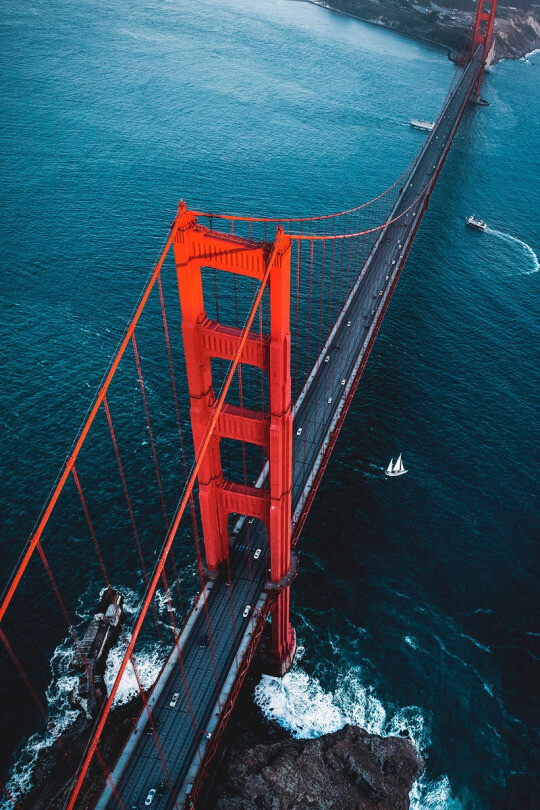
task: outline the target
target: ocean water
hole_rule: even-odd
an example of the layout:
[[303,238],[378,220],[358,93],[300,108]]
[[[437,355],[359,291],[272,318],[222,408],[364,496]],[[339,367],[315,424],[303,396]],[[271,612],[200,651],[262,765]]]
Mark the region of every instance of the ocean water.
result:
[[[538,447],[540,229],[538,217],[540,55],[498,65],[485,77],[484,94],[492,106],[468,110],[447,160],[303,534],[301,568],[293,593],[293,619],[302,648],[292,671],[281,681],[264,677],[254,695],[262,710],[297,736],[310,737],[355,721],[380,734],[408,728],[427,759],[427,771],[413,798],[414,808],[532,808],[538,806],[537,752],[539,631],[537,605],[539,516],[536,462]],[[3,70],[1,155],[3,183],[1,304],[2,388],[2,567],[6,581],[120,336],[181,197],[194,207],[254,214],[302,214],[344,209],[374,196],[394,181],[419,149],[423,135],[408,126],[410,117],[435,118],[453,74],[443,51],[295,0],[146,2],[53,0],[20,4],[3,0],[1,37]],[[32,711],[25,709],[27,694],[7,662],[2,677],[3,778],[14,791],[29,778],[32,756],[47,738]],[[52,717],[61,725],[68,722],[65,642],[37,678]],[[37,609],[34,624],[10,617],[12,638],[32,638],[23,661],[29,670],[48,645],[38,629],[50,620]],[[128,613],[133,616],[143,587],[118,548],[118,568],[130,583]],[[383,468],[401,451],[409,473],[398,480],[385,479]],[[160,666],[156,649],[148,646],[142,678],[149,684]],[[474,212],[490,225],[483,235],[464,228],[464,218]],[[82,618],[95,605],[95,594],[83,591],[76,614]]]

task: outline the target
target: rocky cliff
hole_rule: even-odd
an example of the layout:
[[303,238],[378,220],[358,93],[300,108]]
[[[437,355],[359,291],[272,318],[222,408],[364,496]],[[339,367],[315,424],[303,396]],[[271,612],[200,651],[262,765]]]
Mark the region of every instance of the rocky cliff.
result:
[[[472,0],[448,0],[444,3],[437,3],[432,0],[308,0],[318,5],[443,46],[453,53],[461,50],[471,28],[476,2]],[[495,23],[493,43],[488,64],[504,59],[517,59],[540,47],[540,5],[534,5],[522,9],[498,5]]]
[[405,737],[382,737],[370,734],[362,728],[348,725],[339,731],[311,740],[287,740],[230,751],[224,776],[219,782],[219,797],[216,804],[216,810],[317,810],[408,810],[410,789],[424,771],[424,761],[412,743]]
[[487,64],[493,64],[502,59],[518,59],[536,49],[540,48],[540,15],[532,11],[526,12],[521,12],[517,10],[509,10],[504,17],[496,18],[494,28],[494,34]]

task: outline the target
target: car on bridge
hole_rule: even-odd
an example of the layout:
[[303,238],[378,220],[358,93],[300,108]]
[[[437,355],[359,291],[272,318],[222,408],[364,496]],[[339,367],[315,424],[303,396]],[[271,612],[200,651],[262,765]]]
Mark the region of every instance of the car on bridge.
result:
[[149,792],[145,801],[145,806],[149,806],[152,804],[154,797],[156,793],[156,789],[152,788]]

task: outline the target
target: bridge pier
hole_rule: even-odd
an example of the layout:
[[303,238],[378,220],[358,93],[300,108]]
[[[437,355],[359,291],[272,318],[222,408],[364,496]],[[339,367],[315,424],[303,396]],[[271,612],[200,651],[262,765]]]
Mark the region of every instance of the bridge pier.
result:
[[290,622],[290,587],[286,587],[278,596],[276,603],[271,613],[272,622],[271,629],[271,644],[268,653],[264,658],[264,669],[266,673],[280,678],[289,670],[292,665],[296,651],[296,633]]

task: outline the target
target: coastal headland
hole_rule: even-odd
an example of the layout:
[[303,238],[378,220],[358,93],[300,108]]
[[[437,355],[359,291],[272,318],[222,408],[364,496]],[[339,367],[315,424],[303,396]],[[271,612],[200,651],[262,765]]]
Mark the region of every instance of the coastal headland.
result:
[[[364,0],[307,0],[314,4],[380,26],[385,27],[446,48],[452,58],[463,46],[471,27],[476,4],[468,0],[449,0],[444,3],[436,3],[431,0]],[[491,48],[488,59],[488,67],[503,59],[520,59],[540,47],[540,5],[531,4],[518,0],[522,7],[498,5]]]

